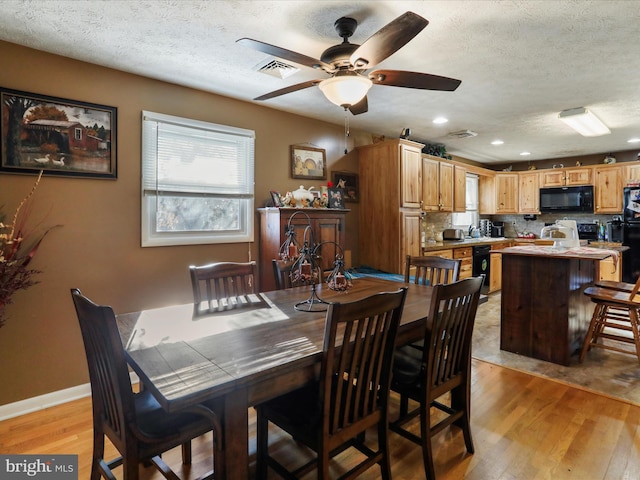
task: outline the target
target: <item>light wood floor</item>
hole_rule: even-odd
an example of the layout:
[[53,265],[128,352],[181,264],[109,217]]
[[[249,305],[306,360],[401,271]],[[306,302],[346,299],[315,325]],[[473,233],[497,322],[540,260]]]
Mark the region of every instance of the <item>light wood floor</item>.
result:
[[[473,364],[472,409],[472,432],[477,453],[467,456],[460,432],[454,428],[443,431],[434,440],[438,480],[471,479],[475,480],[572,479],[640,479],[640,407],[576,389],[563,384],[475,360]],[[83,399],[20,417],[0,422],[0,453],[43,454],[79,454],[79,480],[89,478],[92,439],[90,399]],[[424,479],[420,447],[391,433],[393,476],[395,480]],[[189,470],[181,467],[179,448],[163,456],[183,478],[190,479],[210,468],[210,440],[204,437],[194,441],[194,463]],[[271,451],[286,455],[297,462],[305,454],[297,445],[274,430],[271,436]],[[255,460],[255,418],[251,412],[250,460]],[[145,469],[141,475],[141,479],[154,480],[161,478],[153,469]],[[378,479],[378,470],[374,467],[361,478],[368,480]],[[348,464],[352,458],[346,452],[340,463]],[[336,472],[341,471],[341,465],[334,461]]]

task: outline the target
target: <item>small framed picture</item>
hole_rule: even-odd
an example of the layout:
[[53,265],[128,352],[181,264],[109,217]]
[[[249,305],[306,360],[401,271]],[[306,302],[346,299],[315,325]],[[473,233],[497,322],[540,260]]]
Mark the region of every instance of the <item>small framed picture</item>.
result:
[[282,207],[283,205],[281,198],[279,193],[275,191],[270,191],[271,199],[274,207]]
[[359,202],[358,178],[358,174],[349,172],[333,171],[332,174],[332,183],[338,188],[344,188],[344,198],[345,202]]
[[328,200],[329,208],[344,209],[344,189],[340,188],[328,188]]
[[326,179],[326,152],[324,149],[305,146],[301,146],[291,145],[291,174],[292,178],[303,179]]

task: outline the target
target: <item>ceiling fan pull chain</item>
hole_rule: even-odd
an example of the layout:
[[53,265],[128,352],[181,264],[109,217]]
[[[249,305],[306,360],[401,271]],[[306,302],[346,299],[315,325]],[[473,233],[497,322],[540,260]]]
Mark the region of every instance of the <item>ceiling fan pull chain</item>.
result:
[[348,154],[348,146],[347,142],[349,135],[350,137],[349,124],[349,118],[347,113],[347,109],[345,106],[344,110],[345,116],[345,145],[344,154]]

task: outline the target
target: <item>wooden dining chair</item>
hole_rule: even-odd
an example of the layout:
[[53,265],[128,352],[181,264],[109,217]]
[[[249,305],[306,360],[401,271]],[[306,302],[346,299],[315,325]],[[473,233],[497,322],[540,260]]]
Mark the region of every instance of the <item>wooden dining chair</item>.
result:
[[190,266],[189,269],[191,278],[194,302],[194,316],[246,306],[253,304],[257,300],[251,296],[258,293],[257,280],[257,272],[256,261],[243,263],[229,262],[221,262],[200,266]]
[[[483,276],[468,278],[448,285],[440,284],[435,285],[428,311],[428,317],[424,340],[425,348],[421,351],[410,349],[395,352],[391,390],[416,402],[417,406],[410,411],[401,412],[398,418],[390,423],[391,430],[422,446],[424,467],[427,479],[435,479],[431,438],[453,423],[462,429],[467,452],[474,453],[474,448],[470,426],[471,339],[483,280]],[[416,417],[420,419],[420,437],[408,430],[405,425]],[[442,398],[446,393],[450,393],[448,403]],[[441,411],[434,415],[432,406]]]
[[[353,478],[376,464],[380,466],[382,479],[390,479],[389,450],[387,416],[390,370],[393,348],[406,294],[405,286],[396,292],[381,293],[350,303],[334,303],[329,306],[326,318],[320,379],[302,388],[257,406],[257,478],[266,479],[268,465],[284,478],[294,478],[316,468],[318,479],[329,479],[329,458],[353,446],[367,458],[340,478]],[[287,432],[296,440],[316,452],[315,458],[291,472],[268,453],[268,429],[269,421]],[[364,431],[377,427],[378,441],[376,451],[364,444]]]
[[[272,263],[276,285],[276,289],[280,290],[309,284],[309,281],[296,281],[291,277],[292,269],[294,265],[294,261],[288,261],[273,259]],[[316,283],[321,283],[323,278],[321,268],[317,266],[316,271]]]
[[[122,465],[124,480],[137,480],[139,464],[150,461],[166,478],[174,480],[178,477],[161,458],[161,454],[175,447],[189,445],[190,440],[213,431],[213,462],[215,478],[223,478],[224,472],[222,445],[222,428],[212,404],[198,407],[198,412],[166,413],[148,389],[134,394],[123,347],[112,307],[97,305],[82,295],[79,289],[72,289],[71,293],[81,330],[88,366],[92,395],[93,423],[93,451],[91,473],[91,480],[98,480],[101,476],[107,479],[115,479],[111,470]],[[105,436],[118,451],[121,456],[110,460],[104,458]],[[191,455],[183,450],[183,463],[191,464]]]
[[413,276],[413,283],[425,285],[446,284],[454,282],[459,280],[461,264],[461,259],[453,259],[437,256],[415,256],[407,255],[405,265],[405,282],[409,283]]
[[[583,362],[587,352],[592,348],[601,348],[627,354],[635,355],[640,363],[640,327],[639,323],[640,297],[637,297],[640,286],[640,277],[635,284],[607,281],[585,289],[584,294],[590,297],[591,301],[595,303],[595,309],[580,352],[579,362]],[[632,349],[624,345],[633,345]],[[613,342],[604,342],[608,340]]]

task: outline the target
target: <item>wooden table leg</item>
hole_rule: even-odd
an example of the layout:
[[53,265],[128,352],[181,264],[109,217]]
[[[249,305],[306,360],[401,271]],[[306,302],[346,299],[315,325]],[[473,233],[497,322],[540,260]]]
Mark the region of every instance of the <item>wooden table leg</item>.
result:
[[225,396],[224,417],[224,436],[225,477],[230,480],[243,479],[249,479],[248,462],[248,402],[246,389],[239,389],[231,392]]

